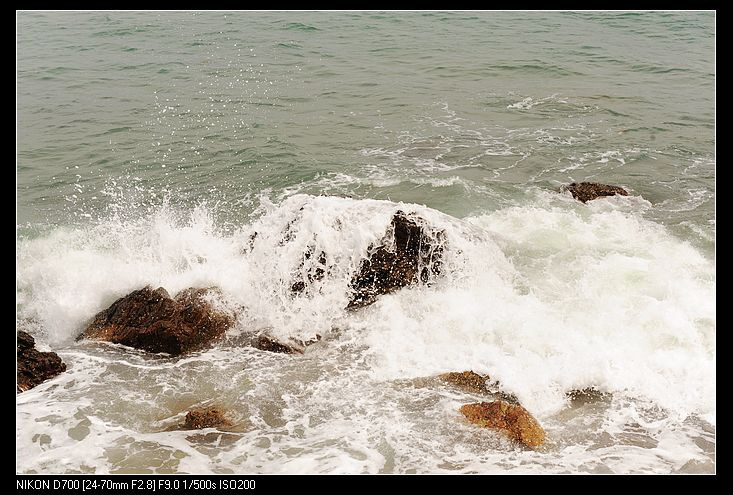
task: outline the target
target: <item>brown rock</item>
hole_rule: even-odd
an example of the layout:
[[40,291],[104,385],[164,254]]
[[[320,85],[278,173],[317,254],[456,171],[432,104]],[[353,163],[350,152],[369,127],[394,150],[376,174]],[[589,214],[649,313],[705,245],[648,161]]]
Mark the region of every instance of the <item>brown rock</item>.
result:
[[502,401],[495,401],[490,403],[484,402],[463,405],[459,411],[471,422],[483,427],[505,430],[513,440],[530,447],[537,447],[545,441],[545,432],[536,420],[521,405],[515,405]]
[[24,392],[61,373],[66,371],[66,366],[55,352],[41,352],[35,349],[35,342],[33,337],[24,331],[17,331],[17,393]]
[[591,200],[596,199],[600,197],[618,195],[628,196],[628,192],[624,189],[620,187],[596,183],[584,182],[579,183],[573,183],[567,186],[562,186],[561,191],[569,191],[575,199],[577,199],[584,203]]
[[475,393],[485,393],[489,391],[486,386],[486,382],[490,377],[487,375],[480,375],[472,371],[466,371],[462,372],[452,372],[439,375],[438,378],[445,382],[452,384],[464,390]]
[[397,211],[392,218],[390,228],[379,245],[369,246],[367,259],[363,260],[351,281],[352,297],[346,309],[353,309],[373,304],[378,295],[390,293],[403,287],[420,282],[427,283],[433,278],[441,273],[445,235],[444,231],[432,231],[424,226],[425,221],[413,214],[406,214],[402,211]]
[[500,382],[489,382],[490,378],[489,375],[481,375],[471,371],[465,371],[463,372],[451,372],[436,376],[441,381],[451,384],[468,392],[474,393],[478,393],[491,396],[513,404],[519,404],[518,399],[512,394],[504,391],[499,388]]
[[176,355],[199,349],[225,333],[234,323],[234,318],[230,315],[217,311],[203,297],[211,291],[219,291],[215,288],[201,289],[190,288],[180,292],[175,299],[171,299],[166,290],[162,288],[154,290],[149,286],[133,292],[115,302],[107,309],[97,314],[92,322],[77,340],[84,338],[108,341],[125,345],[150,352]]
[[227,419],[219,408],[213,407],[206,407],[208,408],[196,409],[188,411],[181,429],[197,429],[212,428],[227,427],[231,426],[231,422]]
[[304,345],[300,346],[295,343],[291,345],[279,342],[268,336],[261,333],[252,343],[253,347],[266,351],[278,353],[293,354],[304,354]]

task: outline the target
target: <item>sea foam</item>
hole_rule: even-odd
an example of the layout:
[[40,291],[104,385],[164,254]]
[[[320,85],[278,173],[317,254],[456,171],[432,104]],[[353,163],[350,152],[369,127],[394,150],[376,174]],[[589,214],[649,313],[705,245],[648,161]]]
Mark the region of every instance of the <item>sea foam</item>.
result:
[[[132,220],[109,219],[84,227],[58,229],[46,236],[20,240],[17,254],[17,303],[19,320],[36,324],[50,345],[69,345],[94,315],[116,299],[144,285],[163,286],[172,294],[188,287],[218,286],[238,316],[238,332],[266,331],[280,338],[309,339],[334,333],[341,341],[367,347],[366,357],[372,379],[392,380],[466,369],[487,373],[540,418],[558,411],[565,403],[565,391],[587,387],[642,398],[682,416],[696,412],[715,422],[715,264],[689,245],[639,213],[650,206],[637,198],[612,197],[583,205],[566,198],[539,197],[534,203],[458,219],[420,205],[332,197],[295,195],[276,205],[264,199],[253,220],[232,232],[218,228],[214,212],[201,206],[183,214],[165,206],[153,214]],[[446,231],[447,246],[443,274],[433,285],[408,288],[381,297],[372,307],[347,313],[350,279],[372,243],[380,241],[397,209],[416,213],[432,226]],[[328,270],[323,280],[313,281],[302,296],[295,297],[289,289],[295,280],[304,280],[309,261],[303,257],[307,250],[326,253]]]

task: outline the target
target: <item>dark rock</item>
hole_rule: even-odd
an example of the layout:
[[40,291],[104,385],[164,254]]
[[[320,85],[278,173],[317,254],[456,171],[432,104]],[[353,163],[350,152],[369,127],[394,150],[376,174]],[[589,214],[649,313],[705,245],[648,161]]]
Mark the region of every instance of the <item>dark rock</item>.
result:
[[28,390],[51,378],[67,370],[66,366],[55,352],[41,352],[35,349],[35,342],[33,337],[24,331],[17,331],[17,393]]
[[133,292],[115,302],[107,309],[97,314],[92,322],[77,340],[84,338],[108,341],[155,353],[165,353],[176,355],[199,349],[221,336],[234,324],[234,318],[230,315],[216,310],[203,297],[211,291],[218,292],[217,288],[199,289],[190,288],[180,292],[175,299],[171,299],[166,290],[162,288],[154,290],[149,286]]
[[258,232],[254,231],[249,237],[248,242],[249,251],[251,251],[254,249],[254,245],[257,237],[258,236]]
[[255,244],[255,242],[259,234],[256,231],[249,235],[246,244],[242,245],[239,250],[240,254],[244,255],[249,253],[253,251]]
[[628,192],[621,187],[587,182],[583,182],[579,183],[573,183],[567,186],[562,186],[561,191],[569,191],[575,199],[577,199],[584,203],[586,202],[600,197],[618,195],[628,196]]
[[298,272],[302,274],[303,279],[294,282],[291,287],[291,291],[297,294],[302,292],[309,285],[316,281],[321,281],[324,277],[326,273],[326,252],[320,251],[316,259],[313,255],[316,249],[313,245],[309,245],[298,268]]
[[305,206],[301,206],[298,211],[297,216],[290,220],[285,226],[282,232],[282,237],[278,244],[282,246],[291,241],[295,237],[295,233],[293,232],[293,228],[296,223],[301,220],[302,216]]
[[420,282],[426,284],[441,273],[445,235],[444,231],[432,231],[424,225],[424,220],[413,214],[408,215],[398,210],[393,216],[389,230],[378,246],[371,245],[368,250],[368,258],[362,261],[359,268],[352,278],[350,285],[353,293],[346,309],[353,309],[373,304],[378,295],[390,293],[403,287]]
[[181,429],[196,429],[213,428],[228,427],[233,424],[227,419],[219,408],[215,407],[206,407],[208,408],[196,409],[188,411]]
[[271,352],[290,354],[303,354],[305,345],[298,345],[297,343],[287,344],[277,341],[266,335],[261,334],[253,341],[252,346],[258,349]]
[[494,401],[469,404],[462,406],[459,411],[471,422],[480,426],[506,431],[511,439],[530,447],[536,447],[544,443],[546,435],[539,423],[520,405],[510,404],[503,401]]
[[[298,266],[295,270],[294,280],[291,282],[290,289],[294,295],[300,295],[312,284],[323,279],[327,272],[326,259],[326,253],[321,249],[315,257],[317,235],[313,234],[313,241],[309,243]],[[302,221],[303,213],[305,206],[301,206],[294,218],[289,221],[282,230],[280,239],[277,245],[282,246],[294,240],[298,233],[297,224]]]

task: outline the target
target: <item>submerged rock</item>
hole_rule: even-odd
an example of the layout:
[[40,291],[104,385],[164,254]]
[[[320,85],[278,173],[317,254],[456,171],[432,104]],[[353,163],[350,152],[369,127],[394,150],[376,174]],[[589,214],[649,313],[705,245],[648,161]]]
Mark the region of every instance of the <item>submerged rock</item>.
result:
[[66,370],[66,366],[55,352],[40,352],[35,347],[35,340],[31,335],[23,331],[17,331],[17,393],[23,392],[32,388],[47,380],[56,376]]
[[264,333],[257,336],[251,343],[252,346],[261,350],[278,353],[293,354],[303,354],[308,346],[320,342],[322,338],[320,334],[316,334],[314,338],[306,341],[289,338],[286,342],[280,341]]
[[628,196],[628,192],[624,189],[618,186],[607,185],[603,184],[587,182],[580,182],[561,187],[561,191],[569,191],[575,199],[577,199],[584,203],[591,200],[601,197],[617,195]]
[[495,401],[490,403],[484,402],[463,405],[459,410],[469,421],[480,426],[503,430],[509,434],[510,438],[529,447],[536,447],[544,443],[546,435],[539,423],[522,406],[512,404],[502,401]]
[[499,381],[489,382],[491,376],[478,374],[472,371],[465,371],[463,372],[452,372],[441,374],[436,377],[441,381],[453,385],[465,391],[473,393],[483,394],[514,404],[520,404],[515,395],[501,390]]
[[602,392],[595,388],[589,387],[590,388],[578,389],[574,389],[566,392],[566,396],[570,401],[573,406],[577,406],[601,401],[610,399],[611,394],[606,392]]
[[233,424],[227,419],[219,408],[215,407],[208,407],[206,408],[189,410],[180,429],[196,429],[213,428],[228,427]]
[[271,352],[290,354],[303,354],[305,345],[299,345],[295,343],[287,344],[280,342],[266,335],[261,334],[253,341],[252,346],[258,349]]
[[352,278],[350,285],[352,296],[346,309],[353,309],[369,305],[376,301],[378,295],[390,293],[403,287],[420,282],[427,284],[433,278],[441,273],[445,236],[444,231],[432,231],[424,225],[424,220],[414,214],[407,214],[402,211],[397,211],[392,218],[390,228],[378,246],[371,245],[368,250],[368,257],[362,261],[359,268]]
[[115,301],[109,308],[97,314],[92,322],[77,340],[84,338],[100,340],[121,344],[154,353],[165,353],[176,355],[199,349],[221,336],[234,324],[234,317],[215,309],[204,297],[211,292],[217,293],[218,289],[214,288],[200,289],[190,288],[180,292],[175,299],[170,298],[168,292],[162,287],[155,290],[148,286]]
[[466,391],[477,393],[485,393],[489,392],[485,382],[491,378],[487,375],[480,375],[472,371],[465,371],[463,372],[452,372],[439,375],[438,378],[443,381],[456,386]]

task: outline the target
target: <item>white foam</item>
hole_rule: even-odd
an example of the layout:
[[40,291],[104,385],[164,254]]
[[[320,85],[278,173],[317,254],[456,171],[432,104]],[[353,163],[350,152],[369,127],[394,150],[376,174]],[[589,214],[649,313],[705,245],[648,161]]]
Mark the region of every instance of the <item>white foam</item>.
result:
[[505,108],[510,109],[518,109],[527,110],[532,108],[547,101],[557,101],[562,103],[566,103],[561,100],[556,100],[557,94],[555,94],[542,98],[536,100],[531,97],[527,97],[522,99],[522,100],[509,105]]
[[[641,214],[652,206],[641,198],[616,196],[582,204],[562,195],[538,193],[531,204],[507,208],[460,220],[419,205],[382,201],[296,195],[276,204],[262,197],[256,219],[235,232],[218,230],[214,213],[201,206],[182,215],[165,206],[153,215],[126,221],[117,216],[83,228],[61,228],[40,238],[20,239],[17,254],[17,303],[19,320],[32,320],[44,330],[41,342],[57,348],[69,345],[91,317],[119,297],[146,284],[165,287],[172,295],[186,287],[219,286],[229,307],[238,312],[240,332],[266,328],[281,338],[309,339],[320,333],[328,340],[306,369],[331,369],[315,381],[307,381],[305,398],[296,388],[268,400],[274,375],[283,378],[294,372],[280,355],[261,365],[252,361],[259,351],[215,349],[168,365],[130,357],[122,375],[156,376],[146,392],[129,389],[126,381],[112,381],[145,410],[160,411],[149,394],[187,394],[187,384],[170,381],[171,365],[197,383],[196,390],[216,389],[217,372],[246,373],[243,383],[262,383],[251,391],[230,391],[245,405],[250,399],[283,401],[287,438],[257,430],[247,433],[244,444],[267,435],[272,446],[244,455],[241,449],[223,450],[213,459],[192,447],[180,434],[138,433],[139,421],[105,409],[101,414],[116,418],[88,427],[93,431],[80,445],[68,439],[67,431],[79,422],[66,419],[57,426],[35,424],[39,414],[71,418],[83,407],[77,401],[89,394],[107,394],[111,377],[99,378],[105,357],[73,346],[62,355],[71,368],[63,377],[19,397],[19,470],[67,469],[59,459],[95,458],[97,472],[106,472],[112,466],[99,458],[110,453],[92,445],[96,440],[111,448],[123,441],[127,454],[142,447],[119,438],[130,437],[162,445],[160,453],[184,471],[201,472],[244,468],[253,472],[361,472],[460,469],[443,466],[452,461],[463,470],[517,470],[530,461],[535,468],[593,470],[585,450],[563,447],[564,460],[553,467],[534,458],[535,453],[515,454],[505,467],[494,458],[478,456],[474,447],[448,453],[426,424],[417,444],[443,457],[426,459],[406,443],[403,434],[416,420],[398,406],[408,393],[417,404],[433,396],[412,389],[384,392],[393,381],[468,369],[489,374],[543,422],[548,422],[567,405],[567,390],[591,387],[665,410],[665,425],[675,432],[691,413],[715,424],[715,263]],[[370,244],[381,239],[396,209],[417,213],[435,228],[445,230],[447,241],[442,276],[433,285],[408,288],[380,297],[374,305],[353,313],[346,312],[349,282]],[[690,460],[690,450],[660,442],[658,449],[636,463],[663,472]],[[310,282],[304,294],[295,298],[289,289],[296,280],[304,281],[323,250],[329,267],[323,280]],[[632,402],[617,403],[604,428],[611,433],[633,419]],[[453,397],[430,407],[444,412],[446,425],[461,423],[456,411],[463,398]],[[602,467],[622,471],[629,465],[613,461],[622,446],[609,447]],[[46,453],[32,436],[59,427],[51,433],[56,451]],[[386,394],[398,412],[375,408]],[[78,399],[58,390],[45,398],[53,386],[79,390]],[[659,429],[658,420],[643,420],[644,428]],[[349,411],[347,416],[333,417],[333,411]],[[441,432],[442,441],[458,433]],[[86,456],[74,457],[77,446]],[[362,431],[360,424],[375,425]]]
[[[560,406],[563,390],[591,385],[646,396],[669,408],[681,407],[707,414],[714,408],[714,376],[712,362],[715,325],[714,268],[697,250],[667,233],[662,226],[612,206],[627,199],[600,200],[583,207],[514,207],[468,219],[470,225],[423,207],[379,201],[297,195],[275,206],[251,225],[231,235],[217,232],[211,213],[198,207],[183,222],[165,208],[154,216],[119,225],[103,223],[81,230],[60,229],[47,237],[22,242],[18,254],[18,304],[22,315],[42,322],[52,343],[72,340],[86,322],[117,297],[146,284],[165,287],[173,294],[189,286],[220,286],[233,305],[247,307],[244,323],[271,328],[283,336],[311,338],[345,317],[349,280],[370,244],[382,237],[396,208],[417,211],[431,223],[447,231],[450,247],[445,258],[448,275],[434,287],[405,290],[386,297],[353,318],[352,326],[372,347],[375,374],[393,378],[471,367],[490,372],[538,413],[550,413]],[[292,297],[288,291],[294,281],[305,279],[308,266],[299,267],[308,248],[326,253],[329,274],[310,289],[310,297]],[[253,250],[244,254],[250,233],[257,232]],[[289,227],[292,240],[281,243]]]

